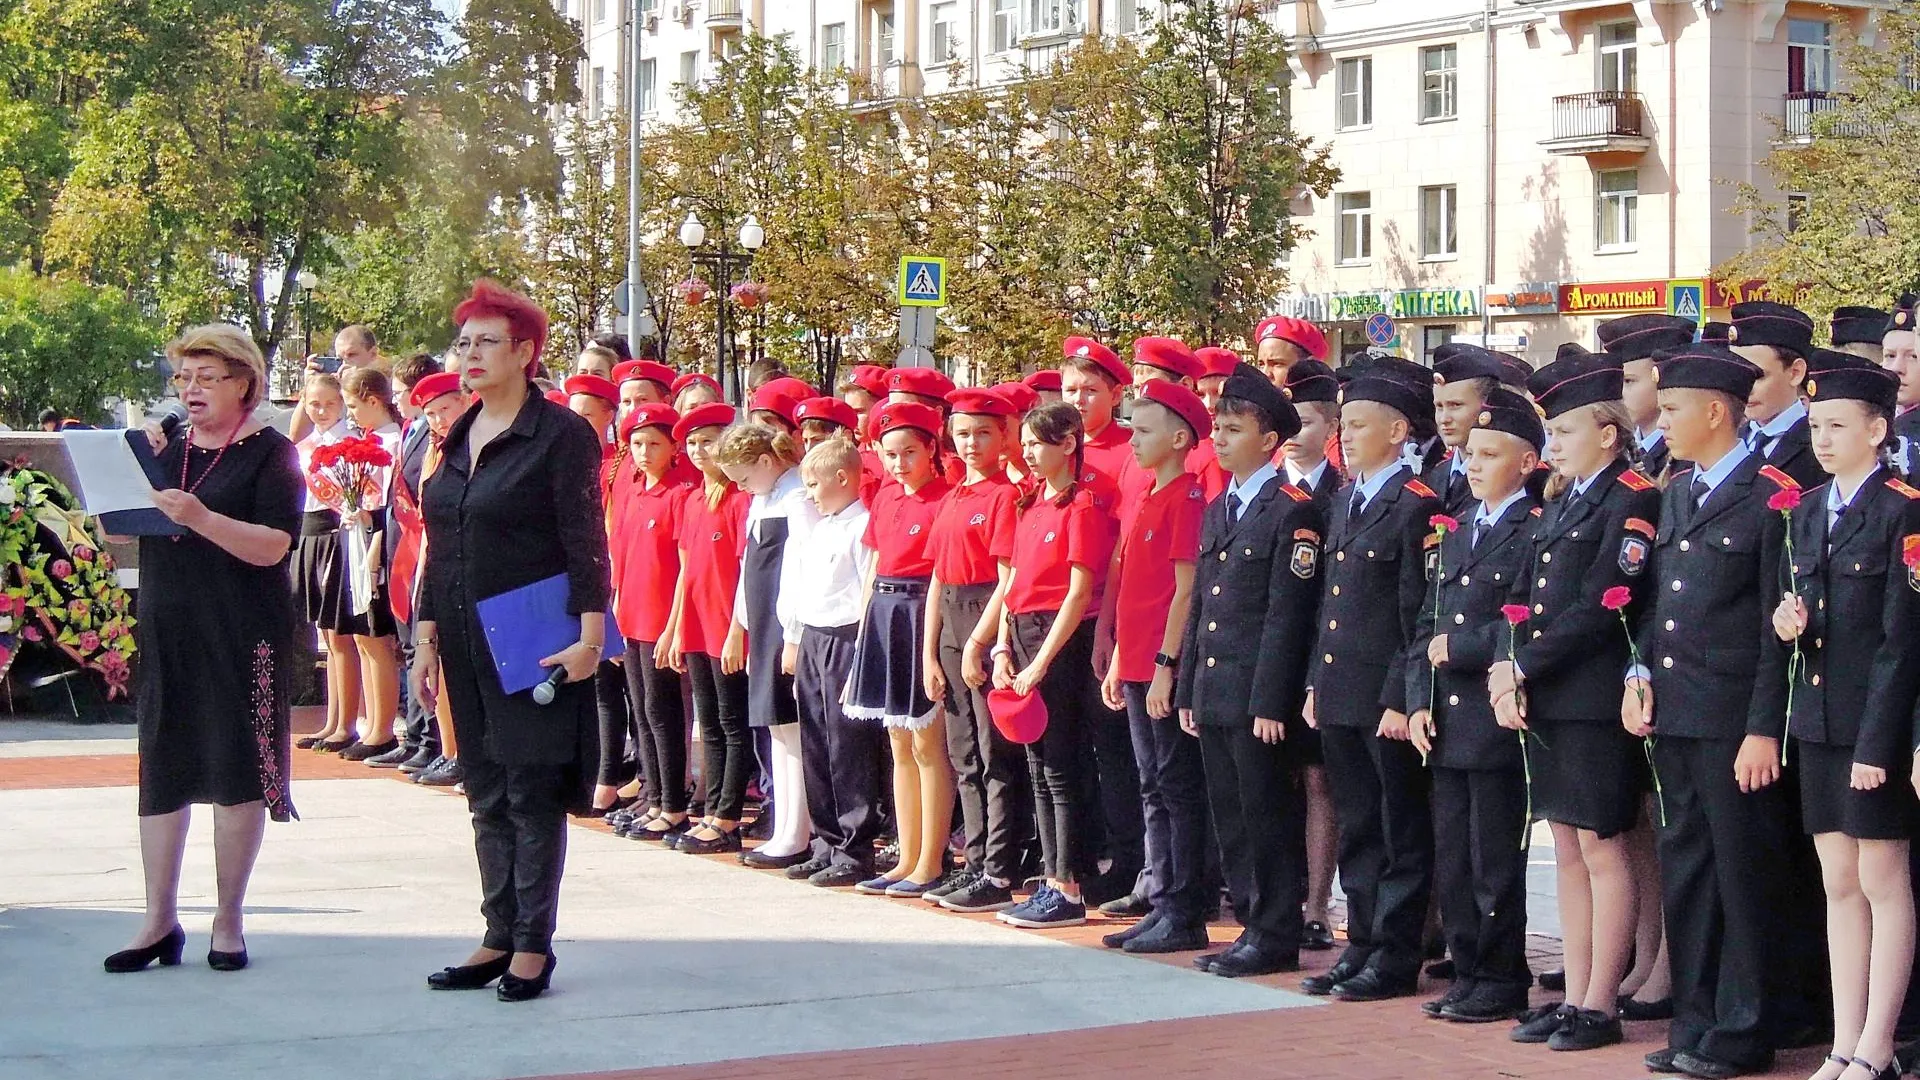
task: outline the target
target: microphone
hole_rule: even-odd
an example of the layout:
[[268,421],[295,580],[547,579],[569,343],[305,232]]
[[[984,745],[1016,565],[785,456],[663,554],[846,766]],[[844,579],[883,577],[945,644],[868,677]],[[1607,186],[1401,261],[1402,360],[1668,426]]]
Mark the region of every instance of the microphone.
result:
[[558,687],[566,681],[567,673],[563,667],[550,668],[546,678],[532,688],[531,694],[535,703],[542,706],[551,704],[557,696]]
[[157,419],[163,435],[170,439],[175,435],[187,419],[187,412],[183,404],[177,399],[168,399],[152,414],[152,418]]

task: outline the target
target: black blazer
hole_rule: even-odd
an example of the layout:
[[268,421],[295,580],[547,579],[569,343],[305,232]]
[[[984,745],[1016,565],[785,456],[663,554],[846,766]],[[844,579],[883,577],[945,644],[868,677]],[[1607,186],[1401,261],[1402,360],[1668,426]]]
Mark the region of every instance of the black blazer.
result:
[[1894,419],[1891,432],[1896,456],[1896,470],[1908,481],[1920,479],[1920,407],[1914,407],[1900,414]]
[[1405,673],[1421,605],[1425,599],[1430,565],[1425,541],[1434,532],[1429,520],[1442,509],[1435,493],[1403,467],[1366,505],[1357,521],[1348,516],[1355,485],[1347,482],[1334,496],[1328,522],[1319,629],[1309,671],[1315,695],[1316,722],[1322,726],[1375,729],[1385,709],[1406,712]]
[[1671,461],[1671,452],[1663,435],[1651,449],[1642,451],[1640,458],[1640,469],[1647,476],[1657,479]]
[[1637,618],[1650,592],[1650,558],[1660,512],[1661,490],[1621,460],[1609,466],[1576,498],[1569,489],[1545,507],[1533,524],[1527,573],[1516,579],[1508,602],[1526,605],[1531,613],[1523,627],[1517,658],[1531,714],[1557,720],[1587,720],[1618,727],[1624,674],[1631,660],[1626,627],[1619,614],[1602,606],[1604,595],[1615,586],[1629,588],[1632,598],[1625,612],[1630,623]]
[[1765,464],[1773,465],[1789,476],[1805,490],[1824,484],[1827,478],[1812,451],[1809,420],[1803,417],[1780,436],[1771,453],[1767,454]]
[[[1811,743],[1855,747],[1854,761],[1901,773],[1888,782],[1903,782],[1906,759],[1916,744],[1912,715],[1920,692],[1920,651],[1913,646],[1920,629],[1920,571],[1907,567],[1902,556],[1908,536],[1920,545],[1920,492],[1881,471],[1868,479],[1828,535],[1827,484],[1810,490],[1791,517],[1792,557],[1782,542],[1777,552],[1782,574],[1790,574],[1808,610],[1809,624],[1799,641],[1805,664],[1794,683],[1789,731],[1794,738]],[[1793,647],[1778,640],[1770,625],[1763,629],[1760,679],[1783,688],[1787,682]],[[1780,589],[1768,597],[1777,605]]]
[[1310,495],[1277,476],[1266,483],[1237,521],[1228,521],[1226,493],[1214,499],[1205,510],[1192,602],[1183,636],[1175,704],[1192,711],[1198,724],[1245,725],[1255,717],[1297,723],[1301,712],[1318,597],[1323,516]]
[[[1540,513],[1538,501],[1523,493],[1483,534],[1478,544],[1472,543],[1473,521],[1479,503],[1472,503],[1439,544],[1434,579],[1428,599],[1423,603],[1413,644],[1414,657],[1406,666],[1406,698],[1409,712],[1431,708],[1438,733],[1431,763],[1455,769],[1518,769],[1523,764],[1514,732],[1498,727],[1487,691],[1487,668],[1508,655],[1510,628],[1501,610],[1516,580],[1527,572],[1531,527]],[[1448,662],[1436,669],[1423,656],[1437,633],[1447,636]]]
[[1439,498],[1446,514],[1457,518],[1477,506],[1464,473],[1456,473],[1451,466],[1458,452],[1450,447],[1436,463],[1425,471],[1422,480]]
[[1783,589],[1775,557],[1784,525],[1781,514],[1766,505],[1772,495],[1793,486],[1791,479],[1750,453],[1696,511],[1691,504],[1692,468],[1675,473],[1665,488],[1649,574],[1654,592],[1635,632],[1644,662],[1649,668],[1654,696],[1653,724],[1661,735],[1735,740],[1749,734],[1781,738],[1785,729],[1785,683],[1756,685],[1760,658],[1758,631],[1769,619]]
[[1321,513],[1324,521],[1331,505],[1332,498],[1344,482],[1341,471],[1329,460],[1320,473],[1319,479],[1311,484],[1297,485],[1311,496],[1316,507]]

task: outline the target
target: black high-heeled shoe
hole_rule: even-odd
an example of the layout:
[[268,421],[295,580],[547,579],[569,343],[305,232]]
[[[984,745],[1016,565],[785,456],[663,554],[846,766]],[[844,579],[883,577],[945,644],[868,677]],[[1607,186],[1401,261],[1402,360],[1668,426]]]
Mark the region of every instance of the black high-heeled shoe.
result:
[[145,947],[118,951],[104,960],[104,970],[108,973],[130,973],[144,970],[156,961],[163,967],[176,966],[180,963],[185,941],[184,929],[177,924],[164,937]]
[[508,952],[495,959],[475,964],[447,967],[426,977],[430,990],[471,990],[483,988],[493,981],[507,976],[512,954]]
[[208,966],[216,971],[227,972],[239,971],[245,969],[250,961],[244,942],[242,948],[234,952],[226,952],[210,949],[207,955]]
[[533,978],[524,979],[513,974],[509,971],[501,975],[496,990],[497,1000],[504,1002],[517,1002],[531,1000],[541,995],[549,988],[552,975],[557,963],[556,955],[548,953],[541,974]]

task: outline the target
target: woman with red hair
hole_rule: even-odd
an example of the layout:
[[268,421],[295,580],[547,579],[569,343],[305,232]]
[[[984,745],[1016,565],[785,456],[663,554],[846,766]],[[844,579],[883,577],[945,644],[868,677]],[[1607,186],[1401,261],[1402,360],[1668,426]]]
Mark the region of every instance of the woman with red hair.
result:
[[[428,544],[415,639],[414,690],[428,704],[444,689],[450,703],[475,833],[486,934],[468,961],[429,976],[432,989],[477,989],[497,980],[500,1001],[526,1001],[546,991],[555,963],[551,948],[566,845],[567,811],[587,809],[598,759],[598,725],[592,679],[604,648],[610,572],[599,488],[600,438],[577,415],[539,394],[532,380],[547,336],[547,316],[533,301],[494,282],[482,279],[455,311],[459,371],[477,401],[446,433],[441,467],[423,483],[422,505]],[[476,611],[480,601],[560,575],[568,580],[567,610],[580,618],[578,640],[538,663],[563,670],[565,679],[551,705],[536,705],[529,690],[505,693]]]

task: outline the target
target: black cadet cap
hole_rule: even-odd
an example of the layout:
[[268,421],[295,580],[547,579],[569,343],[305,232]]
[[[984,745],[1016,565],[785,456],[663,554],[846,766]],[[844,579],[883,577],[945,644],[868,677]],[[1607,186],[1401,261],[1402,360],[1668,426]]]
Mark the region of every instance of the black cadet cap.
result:
[[[1618,358],[1605,353],[1593,353],[1578,342],[1569,341],[1557,346],[1554,363],[1574,357],[1597,357],[1610,360],[1617,364]],[[1529,376],[1528,382],[1530,389],[1534,384],[1533,376]]]
[[1544,447],[1545,435],[1539,411],[1535,404],[1513,390],[1500,386],[1490,394],[1476,418],[1475,427],[1499,431],[1516,436],[1530,443],[1537,453]]
[[1727,393],[1744,402],[1762,373],[1758,366],[1718,344],[1700,343],[1668,356],[1656,358],[1656,384],[1659,389],[1703,389]]
[[1481,378],[1490,378],[1509,385],[1523,385],[1529,369],[1524,363],[1504,354],[1475,345],[1457,342],[1448,342],[1436,348],[1433,354],[1433,381],[1437,386]]
[[1898,330],[1913,332],[1916,328],[1916,310],[1920,308],[1920,295],[1905,293],[1896,300],[1894,309],[1882,331],[1882,335]]
[[1715,343],[1724,344],[1728,342],[1731,329],[1731,323],[1719,321],[1708,321],[1701,325],[1699,333],[1699,340],[1704,343]]
[[1808,373],[1806,391],[1811,401],[1846,400],[1860,401],[1879,406],[1891,413],[1896,409],[1900,378],[1895,373],[1862,358],[1831,350],[1815,350],[1808,358]]
[[1341,383],[1335,372],[1323,362],[1311,359],[1302,359],[1288,368],[1285,393],[1295,404],[1308,401],[1337,402]]
[[1302,425],[1297,411],[1281,390],[1263,372],[1242,360],[1226,379],[1221,392],[1222,398],[1233,398],[1246,401],[1260,408],[1267,413],[1273,427],[1283,442],[1297,434]]
[[1549,419],[1588,404],[1622,400],[1624,375],[1620,364],[1608,354],[1589,352],[1576,346],[1577,352],[1570,353],[1564,348],[1554,362],[1536,371],[1529,381],[1529,389]]
[[1694,341],[1697,327],[1692,321],[1681,317],[1658,314],[1646,314],[1617,318],[1598,324],[1596,334],[1602,349],[1622,363],[1652,357],[1657,351],[1683,348]]
[[1727,342],[1734,346],[1766,345],[1804,356],[1811,348],[1813,329],[1811,317],[1793,306],[1770,301],[1752,301],[1731,307],[1732,324]]
[[1832,311],[1830,326],[1830,341],[1835,348],[1848,344],[1879,344],[1890,319],[1890,313],[1866,306],[1843,306]]
[[1358,401],[1371,401],[1383,404],[1400,412],[1409,422],[1410,427],[1416,427],[1424,416],[1430,420],[1433,407],[1430,388],[1423,394],[1401,378],[1375,371],[1367,371],[1357,376],[1342,389],[1339,400],[1342,404]]

